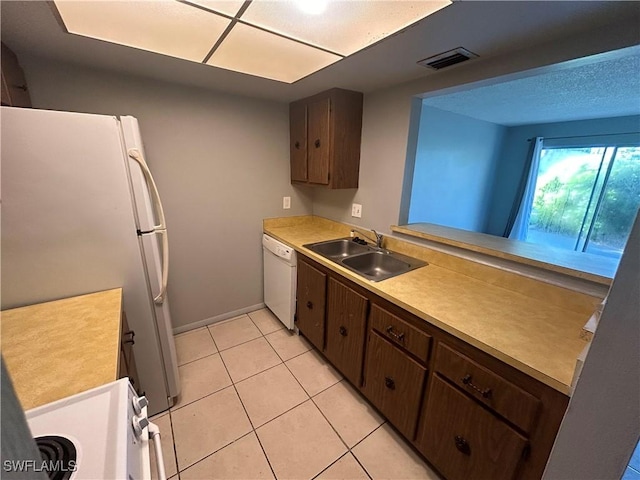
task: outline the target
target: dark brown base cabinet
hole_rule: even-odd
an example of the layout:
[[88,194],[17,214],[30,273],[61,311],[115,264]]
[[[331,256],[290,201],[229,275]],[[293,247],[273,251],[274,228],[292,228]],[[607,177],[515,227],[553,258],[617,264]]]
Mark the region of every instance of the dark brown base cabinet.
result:
[[327,358],[446,479],[491,480],[540,479],[569,399],[561,393],[417,317],[301,254],[298,265],[298,286],[297,325],[300,330]]
[[130,382],[138,394],[141,395],[144,393],[140,390],[140,384],[133,350],[133,346],[135,343],[135,332],[129,328],[125,312],[123,310],[121,320],[120,350],[119,369],[119,374],[118,378],[128,377]]
[[528,443],[527,439],[476,403],[466,395],[437,376],[433,376],[428,396],[427,406],[423,420],[424,427],[416,442],[418,447],[436,468],[448,479],[513,479],[526,450]]
[[403,353],[396,347],[373,331],[369,336],[369,340],[367,346],[366,379],[362,390],[364,394],[388,419],[399,431],[409,439],[413,438],[419,411],[421,397],[426,373],[426,369]]
[[318,269],[306,262],[300,261],[297,267],[297,293],[296,322],[299,329],[312,344],[321,351],[324,349],[325,310],[326,296],[326,281],[327,275]]
[[329,278],[329,286],[327,294],[326,341],[325,356],[355,385],[360,385],[361,381],[363,356],[364,350],[368,304],[368,299],[348,287],[334,278]]

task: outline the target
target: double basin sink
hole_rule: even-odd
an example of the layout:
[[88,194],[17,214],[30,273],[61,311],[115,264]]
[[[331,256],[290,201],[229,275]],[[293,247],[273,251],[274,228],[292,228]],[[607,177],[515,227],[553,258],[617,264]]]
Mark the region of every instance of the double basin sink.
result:
[[404,255],[375,247],[368,244],[361,244],[356,242],[351,238],[340,238],[342,239],[331,240],[303,245],[308,249],[372,281],[379,281],[396,276],[426,265],[426,262]]

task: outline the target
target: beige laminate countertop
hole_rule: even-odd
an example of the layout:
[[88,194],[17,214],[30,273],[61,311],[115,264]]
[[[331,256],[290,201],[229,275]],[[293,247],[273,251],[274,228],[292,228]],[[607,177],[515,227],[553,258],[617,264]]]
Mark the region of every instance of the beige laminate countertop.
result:
[[618,260],[598,255],[571,251],[480,233],[467,231],[443,226],[425,223],[406,225],[390,227],[393,232],[433,241],[496,257],[510,260],[593,282],[609,286],[617,268]]
[[1,341],[2,353],[15,390],[24,410],[29,409],[117,380],[119,363],[122,289],[115,289],[101,292],[2,311],[0,323],[2,336]]
[[348,236],[350,226],[317,217],[308,216],[264,220],[263,230],[312,259],[447,332],[512,366],[562,393],[569,395],[577,357],[587,343],[580,337],[583,327],[600,299],[522,277],[514,273],[502,272],[495,268],[474,265],[468,261],[396,239],[387,236],[385,247],[427,260],[429,265],[380,282],[371,282],[305,248],[304,244]]

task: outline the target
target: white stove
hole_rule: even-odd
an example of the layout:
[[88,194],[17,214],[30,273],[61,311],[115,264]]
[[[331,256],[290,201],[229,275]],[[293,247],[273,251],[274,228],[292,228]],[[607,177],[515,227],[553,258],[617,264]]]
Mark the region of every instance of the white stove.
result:
[[[127,378],[116,381],[25,412],[27,421],[32,434],[38,444],[43,459],[42,464],[36,463],[33,468],[47,473],[49,477],[64,480],[107,479],[149,479],[151,475],[150,468],[149,441],[153,440],[158,466],[158,478],[165,479],[159,429],[147,419],[147,401],[145,397],[138,397]],[[54,468],[58,470],[54,475]]]

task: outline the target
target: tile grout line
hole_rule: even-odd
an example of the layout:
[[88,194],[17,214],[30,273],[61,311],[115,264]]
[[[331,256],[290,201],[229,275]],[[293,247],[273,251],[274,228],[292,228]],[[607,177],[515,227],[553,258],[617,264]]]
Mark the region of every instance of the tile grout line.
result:
[[[173,421],[171,415],[171,411],[169,411],[169,422],[171,430],[171,435],[173,451],[174,459],[176,467],[176,474],[178,477],[178,479],[180,479],[179,472],[179,466],[177,456],[177,451],[174,434]],[[162,436],[159,438],[162,439]]]
[[[263,453],[265,459],[273,475],[273,477],[277,479],[277,477],[260,439],[258,435],[255,427],[251,419],[239,393],[237,389],[236,384],[230,374],[222,356],[221,357],[222,361],[225,368],[232,382],[232,385],[234,389],[247,418],[251,426],[251,430],[254,434],[258,442]],[[264,339],[264,336],[258,327],[258,329]],[[252,323],[254,321],[249,317]],[[268,341],[266,342],[271,346]]]
[[[351,449],[345,442],[325,415],[315,402],[314,398],[341,382],[346,380],[342,375],[339,381],[317,392],[311,396],[290,369],[286,362],[317,349],[313,346],[308,350],[285,360],[280,355],[266,337],[283,329],[279,328],[267,334],[263,333],[248,313],[242,316],[247,316],[260,333],[258,337],[220,351],[208,325],[201,328],[206,328],[216,348],[217,352],[183,364],[184,365],[218,354],[229,377],[231,384],[184,405],[175,410],[169,410],[173,439],[173,427],[171,414],[180,409],[197,401],[212,395],[232,386],[242,406],[246,416],[251,426],[251,431],[218,449],[192,464],[180,470],[177,460],[177,451],[174,438],[173,447],[179,479],[181,472],[199,463],[232,444],[240,440],[253,432],[256,437],[273,475],[277,479],[275,472],[257,433],[257,428],[261,428],[310,400],[315,407],[319,410],[322,416],[347,449],[347,451],[332,462],[313,478],[320,475],[347,455],[351,454],[370,480],[371,476],[352,450],[360,444],[380,428],[385,425],[386,421],[384,421],[361,439]],[[236,386],[237,384],[275,368],[283,364],[308,398],[259,426],[255,427],[248,413]],[[221,353],[230,349],[258,339],[264,337],[267,343],[282,362],[236,382],[232,378]]]
[[[341,380],[316,393],[316,394],[312,396],[308,394],[293,372],[289,368],[289,370],[292,375],[309,396],[312,402],[345,446],[347,448],[347,452],[317,475],[316,477],[326,470],[328,468],[335,463],[347,453],[351,453],[355,460],[361,467],[367,476],[372,480],[372,477],[357,457],[352,451],[352,450],[385,424],[387,420],[385,420],[373,430],[366,435],[351,447],[349,447],[320,408],[314,400],[314,398],[343,381],[347,381],[345,377],[342,376]],[[310,351],[318,350],[313,345]],[[288,365],[284,362],[287,369]]]
[[312,476],[312,480],[316,479],[334,465],[346,456],[350,454],[350,451],[348,451],[342,455],[337,459],[324,468],[323,470],[313,477]]
[[201,357],[178,365],[178,368],[194,363],[205,358],[206,358],[210,357],[214,355],[218,355],[221,353],[218,351],[215,352],[207,355],[205,355]]
[[[218,351],[217,352],[220,356],[221,361],[230,380],[232,384],[217,390],[217,391],[204,396],[199,399],[182,406],[173,411],[176,411],[186,406],[194,403],[197,401],[224,390],[233,386],[239,398],[239,396],[234,386],[233,381],[220,352],[211,332],[207,325],[205,327],[215,347]],[[224,445],[220,448],[212,452],[208,455],[189,465],[182,470],[177,460],[177,450],[175,444],[175,438],[174,441],[174,449],[176,452],[176,467],[178,471],[178,476],[180,480],[180,473],[181,473],[195,465],[205,459],[230,445],[241,438],[252,432],[248,432],[248,433],[239,438],[234,441]],[[252,425],[250,420],[249,418],[250,425]],[[170,409],[170,415],[172,413]],[[241,405],[242,403],[240,399]],[[244,410],[244,404],[243,407]],[[246,415],[246,409],[245,412]]]

